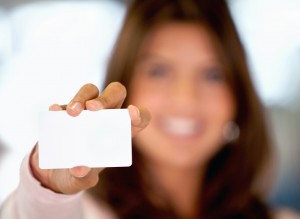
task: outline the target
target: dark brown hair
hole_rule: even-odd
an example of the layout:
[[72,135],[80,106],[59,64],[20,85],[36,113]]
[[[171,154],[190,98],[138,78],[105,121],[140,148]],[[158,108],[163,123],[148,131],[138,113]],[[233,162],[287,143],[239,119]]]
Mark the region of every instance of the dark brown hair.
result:
[[[207,28],[219,47],[219,52],[225,64],[228,82],[237,104],[237,111],[236,122],[240,129],[239,139],[224,146],[222,150],[212,158],[208,165],[199,202],[199,218],[269,218],[268,210],[261,201],[259,192],[254,186],[269,153],[269,142],[264,117],[264,110],[255,92],[250,79],[244,51],[228,9],[226,2],[222,0],[137,0],[131,2],[124,24],[114,48],[108,69],[105,85],[117,80],[129,89],[133,71],[140,48],[144,40],[155,27],[164,23],[173,22],[191,22],[203,25]],[[92,190],[92,194],[108,203],[114,212],[121,218],[178,218],[171,208],[160,208],[150,201],[146,191],[151,190],[151,186],[145,182],[143,166],[143,159],[133,146],[133,165],[129,168],[113,168],[104,170],[100,177],[100,183]]]

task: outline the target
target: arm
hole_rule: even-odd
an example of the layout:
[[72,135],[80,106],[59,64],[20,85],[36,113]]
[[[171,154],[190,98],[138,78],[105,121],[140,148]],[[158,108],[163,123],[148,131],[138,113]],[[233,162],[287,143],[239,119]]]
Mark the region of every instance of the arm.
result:
[[82,218],[82,212],[81,201],[82,193],[80,193],[73,195],[58,194],[44,187],[42,187],[40,182],[34,178],[31,172],[29,162],[29,156],[26,156],[22,163],[21,167],[20,176],[20,182],[18,187],[5,202],[2,207],[1,214],[0,218],[7,219],[5,218],[16,219],[50,219],[54,218],[61,219],[76,219]]
[[[38,161],[39,151],[37,145],[30,156],[26,157],[21,168],[21,175],[19,187],[8,199],[4,205],[1,218],[18,219],[46,219],[50,218],[61,219],[73,219],[82,218],[81,195],[82,191],[97,185],[99,172],[103,170],[103,168],[76,167],[69,169],[61,169],[43,170],[39,168]],[[126,96],[126,90],[124,86],[119,83],[115,82],[108,85],[100,95],[98,90],[93,84],[88,84],[82,87],[66,107],[67,113],[71,116],[79,116],[83,109],[94,111],[106,109],[120,108]],[[146,109],[133,106],[129,106],[128,108],[131,119],[132,137],[147,126],[150,120],[150,114]],[[65,107],[58,105],[52,105],[49,110],[64,110]]]

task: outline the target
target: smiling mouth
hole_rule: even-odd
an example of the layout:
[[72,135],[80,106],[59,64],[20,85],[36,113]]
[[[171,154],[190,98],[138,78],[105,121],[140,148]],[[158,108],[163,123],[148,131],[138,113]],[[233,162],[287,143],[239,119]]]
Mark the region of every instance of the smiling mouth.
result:
[[197,136],[201,133],[203,129],[203,125],[198,121],[196,119],[186,118],[173,117],[169,117],[161,120],[161,127],[163,131],[169,135],[182,138],[193,137]]

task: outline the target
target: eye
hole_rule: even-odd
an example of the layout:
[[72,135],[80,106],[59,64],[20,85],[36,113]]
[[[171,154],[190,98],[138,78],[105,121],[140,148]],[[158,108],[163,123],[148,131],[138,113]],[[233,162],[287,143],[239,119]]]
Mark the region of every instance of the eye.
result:
[[155,66],[151,66],[148,70],[148,75],[152,77],[167,77],[168,75],[168,68],[166,66],[162,65],[153,65]]
[[204,70],[204,79],[211,82],[223,82],[225,81],[225,77],[224,73],[222,69],[218,67],[211,67]]

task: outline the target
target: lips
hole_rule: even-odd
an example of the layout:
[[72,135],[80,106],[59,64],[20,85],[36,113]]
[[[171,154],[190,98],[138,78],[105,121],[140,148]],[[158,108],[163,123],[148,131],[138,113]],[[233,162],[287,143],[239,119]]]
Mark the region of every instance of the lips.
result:
[[198,136],[201,132],[203,128],[203,124],[201,124],[201,122],[196,119],[189,118],[175,117],[168,117],[166,118],[162,118],[160,124],[162,131],[169,135],[182,138]]

